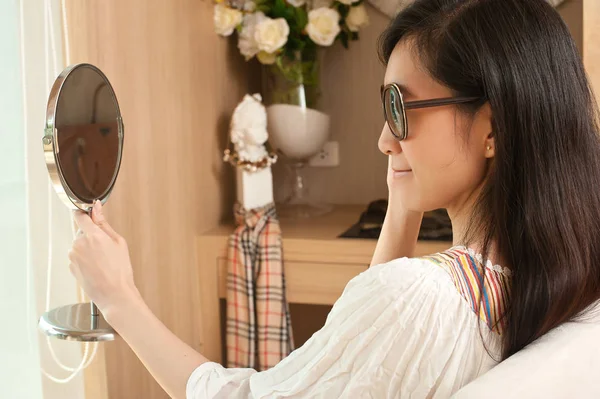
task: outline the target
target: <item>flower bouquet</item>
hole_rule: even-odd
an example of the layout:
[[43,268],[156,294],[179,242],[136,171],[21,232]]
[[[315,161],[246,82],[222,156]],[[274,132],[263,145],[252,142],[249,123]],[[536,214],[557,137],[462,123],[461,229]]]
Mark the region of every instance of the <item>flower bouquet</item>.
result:
[[362,0],[217,0],[214,9],[214,20],[216,33],[227,37],[237,30],[238,36],[238,48],[247,61],[256,56],[262,64],[281,63],[285,57],[295,61],[297,53],[312,52],[319,46],[329,47],[338,39],[347,49],[350,41],[359,39],[359,29],[368,24],[369,20]]
[[268,73],[273,77],[285,80],[278,85],[288,85],[287,90],[270,91],[262,94],[267,103],[299,103],[297,86],[303,85],[313,90],[304,99],[306,107],[316,108],[319,95],[319,72],[318,51],[319,47],[328,47],[338,40],[347,48],[350,41],[359,39],[359,29],[369,23],[368,16],[362,0],[218,0],[214,7],[214,20],[216,33],[227,37],[237,30],[239,51],[247,61],[255,57],[265,66]]

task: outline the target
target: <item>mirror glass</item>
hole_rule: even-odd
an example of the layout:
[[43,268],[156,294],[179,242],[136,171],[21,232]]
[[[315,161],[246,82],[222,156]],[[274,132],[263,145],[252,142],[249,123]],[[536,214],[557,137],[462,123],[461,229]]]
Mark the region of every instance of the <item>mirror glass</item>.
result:
[[64,180],[70,190],[81,202],[90,203],[107,195],[114,182],[118,169],[120,151],[119,128],[119,112],[112,89],[104,77],[96,69],[83,66],[73,70],[64,81],[57,104],[55,122],[58,166]]

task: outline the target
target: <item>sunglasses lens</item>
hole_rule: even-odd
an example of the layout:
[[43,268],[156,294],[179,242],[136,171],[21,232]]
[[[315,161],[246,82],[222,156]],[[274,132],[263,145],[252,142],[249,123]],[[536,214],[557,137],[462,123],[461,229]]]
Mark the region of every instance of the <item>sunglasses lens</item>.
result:
[[387,122],[394,136],[399,139],[404,137],[404,131],[405,127],[404,123],[403,106],[399,92],[393,87],[388,87],[384,93],[383,100]]

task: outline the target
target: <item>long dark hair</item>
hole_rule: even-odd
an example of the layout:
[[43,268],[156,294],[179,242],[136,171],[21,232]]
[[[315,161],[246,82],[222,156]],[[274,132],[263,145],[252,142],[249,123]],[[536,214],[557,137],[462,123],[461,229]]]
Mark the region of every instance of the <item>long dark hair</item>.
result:
[[462,240],[467,244],[476,238],[481,240],[484,262],[489,254],[492,242],[500,258],[505,260],[513,271],[509,308],[505,314],[507,329],[502,336],[502,361],[550,330],[567,321],[581,321],[586,309],[600,298],[600,146],[597,105],[574,41],[559,14],[543,0],[417,0],[395,18],[379,39],[379,52],[382,62],[387,63],[393,50],[400,40],[408,39],[430,76],[460,96],[480,96],[483,101],[459,107],[458,111],[473,113],[487,101],[491,106],[495,157],[490,163],[486,181],[472,213],[468,230]]

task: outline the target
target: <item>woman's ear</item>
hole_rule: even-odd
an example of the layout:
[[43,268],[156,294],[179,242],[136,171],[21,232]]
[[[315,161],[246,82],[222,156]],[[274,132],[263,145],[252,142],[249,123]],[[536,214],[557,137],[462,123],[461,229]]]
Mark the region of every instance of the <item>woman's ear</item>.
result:
[[493,158],[495,154],[495,146],[494,133],[493,131],[488,134],[488,135],[485,141],[485,153],[484,153],[486,158]]
[[492,119],[493,118],[490,104],[487,101],[479,110],[477,113],[476,120],[477,131],[479,138],[479,143],[482,143],[481,147],[485,158],[493,158],[495,153],[495,135],[494,135]]

